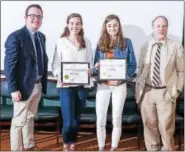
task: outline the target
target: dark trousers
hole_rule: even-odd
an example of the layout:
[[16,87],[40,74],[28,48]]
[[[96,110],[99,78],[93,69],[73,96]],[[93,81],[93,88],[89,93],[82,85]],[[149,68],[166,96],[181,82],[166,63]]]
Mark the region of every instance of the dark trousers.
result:
[[63,140],[64,144],[75,143],[76,143],[77,139],[78,132],[80,123],[80,114],[81,114],[85,104],[87,96],[88,96],[88,90],[85,88],[81,86],[79,87],[78,87],[60,88],[60,96],[61,108],[63,119],[63,125],[62,132]]

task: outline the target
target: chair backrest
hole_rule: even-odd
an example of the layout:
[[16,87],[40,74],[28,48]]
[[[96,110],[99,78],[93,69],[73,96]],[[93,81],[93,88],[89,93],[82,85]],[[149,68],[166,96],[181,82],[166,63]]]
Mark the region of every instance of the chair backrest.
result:
[[8,84],[6,80],[7,79],[2,79],[4,80],[1,80],[0,84],[1,82],[0,86],[1,86],[0,96],[8,97],[11,98],[11,96],[8,90]]
[[137,106],[135,96],[135,84],[133,83],[127,83],[127,95],[126,100],[124,105],[123,114],[123,115],[126,114],[133,114],[137,113],[138,109],[137,111]]
[[181,94],[180,99],[180,100],[184,101],[184,88]]
[[55,99],[59,98],[59,89],[56,88],[56,84],[57,82],[56,81],[48,80],[47,83],[47,92],[44,96],[43,94],[43,98],[51,99]]
[[60,107],[60,101],[59,94],[59,90],[60,89],[56,88],[56,83],[58,82],[51,80],[47,80],[47,93],[42,96],[42,99],[40,103],[39,104],[39,108],[48,107]]
[[0,104],[4,104],[3,105],[7,104],[7,100],[8,101],[10,105],[11,103],[12,105],[11,96],[8,90],[8,84],[6,80],[7,79],[1,79],[0,86],[1,86],[0,91],[0,95],[1,99],[2,99]]
[[127,82],[127,95],[126,100],[135,100],[135,83],[133,83],[129,82],[128,84]]
[[96,95],[97,87],[93,87],[93,89],[89,90],[89,93],[87,98],[90,99],[95,99],[96,97]]
[[180,112],[180,114],[184,113],[184,88],[181,94],[178,98],[176,103],[177,103],[176,107],[176,111],[179,115]]

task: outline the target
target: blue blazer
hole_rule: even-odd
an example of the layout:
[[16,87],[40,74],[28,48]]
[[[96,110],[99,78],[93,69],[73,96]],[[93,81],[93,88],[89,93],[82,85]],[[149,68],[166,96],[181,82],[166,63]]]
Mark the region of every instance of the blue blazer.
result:
[[[122,59],[127,59],[127,80],[129,80],[133,76],[136,69],[137,63],[136,65],[136,60],[134,51],[132,43],[130,39],[126,38],[125,37],[126,47],[123,49],[121,49],[118,47],[113,48],[114,54],[115,59],[124,58]],[[94,65],[99,62],[100,59],[102,59],[106,58],[106,56],[104,52],[102,52],[97,46],[95,53]],[[97,75],[98,74],[98,70],[94,69],[93,72],[94,75]]]
[[[22,96],[22,100],[27,100],[30,95],[31,95],[36,79],[36,59],[34,47],[28,30],[26,26],[10,34],[7,39],[5,43],[5,55],[4,66],[5,74],[8,84],[9,93],[11,93],[19,90],[21,92]],[[43,49],[44,65],[44,73],[43,77],[41,81],[42,85],[42,92],[46,94],[47,84],[47,76],[48,62],[48,58],[45,49],[45,35],[40,32],[39,31],[39,35]]]

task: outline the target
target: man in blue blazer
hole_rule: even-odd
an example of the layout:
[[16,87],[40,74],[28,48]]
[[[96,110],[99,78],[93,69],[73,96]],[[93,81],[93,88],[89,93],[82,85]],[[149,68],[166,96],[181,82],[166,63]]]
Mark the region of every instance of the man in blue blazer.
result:
[[38,31],[38,30],[42,23],[43,16],[43,12],[41,6],[36,4],[33,4],[28,6],[25,12],[25,26],[9,35],[5,43],[5,56],[4,65],[5,73],[12,99],[14,107],[13,117],[12,119],[10,132],[11,150],[15,151],[26,150],[34,150],[35,145],[33,136],[34,124],[34,117],[37,112],[38,105],[40,101],[42,93],[46,93],[47,86],[47,80],[48,58],[45,49],[45,35]]

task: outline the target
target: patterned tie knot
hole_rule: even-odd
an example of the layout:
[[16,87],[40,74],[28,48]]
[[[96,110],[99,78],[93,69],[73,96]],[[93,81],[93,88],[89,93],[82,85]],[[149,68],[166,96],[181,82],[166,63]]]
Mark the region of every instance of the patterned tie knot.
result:
[[156,43],[158,48],[160,48],[162,45],[162,43]]

